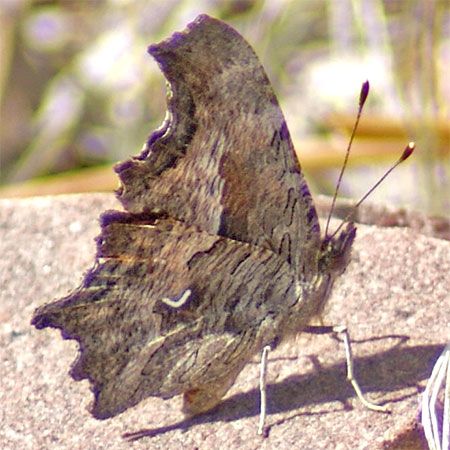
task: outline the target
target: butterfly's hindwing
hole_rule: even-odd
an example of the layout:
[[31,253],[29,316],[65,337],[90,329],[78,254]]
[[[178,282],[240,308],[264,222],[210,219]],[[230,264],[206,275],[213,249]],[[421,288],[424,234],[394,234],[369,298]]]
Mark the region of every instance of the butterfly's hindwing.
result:
[[278,255],[261,248],[207,233],[169,218],[144,220],[142,215],[133,221],[130,214],[112,212],[104,216],[96,266],[86,275],[83,286],[66,298],[45,306],[36,311],[33,322],[38,328],[50,326],[62,329],[65,337],[78,340],[83,351],[71,370],[75,379],[87,378],[93,383],[96,400],[93,411],[97,418],[107,418],[120,412],[149,395],[170,397],[220,377],[224,370],[241,369],[265,339],[273,339],[278,329],[277,318],[287,315],[280,310],[295,301],[295,276],[291,269]]

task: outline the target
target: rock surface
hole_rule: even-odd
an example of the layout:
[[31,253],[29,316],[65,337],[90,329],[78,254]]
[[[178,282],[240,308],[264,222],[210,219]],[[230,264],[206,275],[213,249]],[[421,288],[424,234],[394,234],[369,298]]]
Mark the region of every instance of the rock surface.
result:
[[[166,401],[150,398],[115,418],[105,421],[94,420],[85,409],[92,398],[87,381],[75,382],[66,374],[78,351],[75,341],[63,341],[56,330],[37,331],[29,324],[33,311],[37,306],[64,295],[78,286],[83,274],[93,264],[95,248],[93,239],[99,232],[97,217],[104,209],[119,208],[113,196],[105,194],[89,194],[0,201],[0,403],[0,447],[4,449],[125,449],[129,448],[184,449],[224,448],[228,449],[285,448],[318,449],[365,449],[388,448],[388,442],[396,442],[415,425],[419,412],[419,397],[435,361],[449,339],[450,307],[450,242],[426,236],[408,228],[383,228],[365,225],[359,225],[352,260],[347,271],[337,282],[324,320],[328,324],[347,324],[352,338],[356,377],[370,399],[387,404],[392,410],[391,414],[372,412],[363,407],[346,381],[345,357],[342,344],[328,336],[301,335],[294,341],[286,343],[269,355],[268,423],[271,427],[268,439],[256,436],[259,402],[258,379],[258,357],[248,364],[220,406],[208,415],[191,422],[182,420],[179,398]],[[135,432],[138,439],[131,444],[121,435]],[[414,441],[420,446],[420,434]]]

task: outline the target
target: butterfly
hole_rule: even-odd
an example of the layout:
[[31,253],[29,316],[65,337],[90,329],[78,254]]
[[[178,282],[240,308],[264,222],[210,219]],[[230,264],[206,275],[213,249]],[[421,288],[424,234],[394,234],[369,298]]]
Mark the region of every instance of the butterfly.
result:
[[202,14],[183,31],[148,48],[170,84],[167,117],[162,126],[151,134],[140,155],[115,166],[121,184],[117,194],[124,211],[107,211],[101,215],[95,264],[86,274],[80,287],[67,296],[36,309],[31,323],[39,329],[49,327],[61,329],[63,338],[77,340],[81,351],[70,372],[74,380],[89,379],[94,395],[91,413],[96,419],[106,419],[117,415],[151,395],[167,399],[180,394],[184,396],[183,411],[190,416],[210,410],[219,403],[245,365],[268,344],[273,346],[305,329],[314,317],[322,313],[335,279],[344,272],[349,260],[356,229],[351,220],[338,234],[322,238],[314,203],[298,162],[285,120],[266,73],[250,45],[229,25]]

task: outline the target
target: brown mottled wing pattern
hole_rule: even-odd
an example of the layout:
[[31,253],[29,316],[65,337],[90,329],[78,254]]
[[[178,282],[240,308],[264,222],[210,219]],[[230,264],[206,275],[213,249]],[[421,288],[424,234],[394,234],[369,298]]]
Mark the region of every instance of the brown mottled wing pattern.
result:
[[[71,372],[75,379],[89,378],[94,387],[95,401],[91,412],[101,420],[115,415],[151,395],[167,398],[193,389],[212,381],[219,387],[228,380],[232,382],[243,366],[265,341],[275,339],[280,325],[280,317],[285,317],[288,306],[296,302],[295,276],[285,262],[271,251],[210,234],[172,219],[137,218],[126,213],[110,213],[103,217],[102,234],[99,241],[97,265],[86,275],[82,288],[57,302],[42,307],[36,311],[32,324],[39,328],[50,326],[62,329],[65,338],[78,339],[82,351]],[[185,292],[190,294],[178,305]],[[280,297],[287,301],[280,304]]]
[[149,52],[158,62],[171,87],[171,94],[168,105],[169,115],[165,125],[151,136],[141,155],[115,167],[122,183],[119,199],[127,210],[136,213],[147,211],[161,211],[211,233],[262,246],[282,255],[299,275],[315,274],[320,236],[318,221],[308,188],[301,173],[284,117],[267,76],[252,48],[236,31],[222,22],[205,16],[201,16],[182,33],[175,33],[170,39],[149,47]]
[[315,299],[312,294],[303,292],[309,280],[316,279],[320,246],[319,227],[310,195],[296,159],[284,118],[266,75],[253,51],[240,35],[223,23],[201,15],[185,32],[175,34],[168,40],[149,48],[170,83],[169,116],[164,125],[152,135],[141,155],[118,165],[116,169],[122,183],[118,196],[127,212],[108,212],[103,215],[95,267],[88,272],[80,288],[67,297],[37,309],[32,322],[37,328],[52,327],[60,328],[64,337],[80,342],[80,355],[71,372],[75,379],[87,378],[92,382],[95,398],[92,413],[97,418],[112,417],[150,395],[165,397],[185,393],[185,412],[190,413],[202,412],[217,404],[247,361],[265,345],[285,334],[288,328],[300,328],[310,317]]

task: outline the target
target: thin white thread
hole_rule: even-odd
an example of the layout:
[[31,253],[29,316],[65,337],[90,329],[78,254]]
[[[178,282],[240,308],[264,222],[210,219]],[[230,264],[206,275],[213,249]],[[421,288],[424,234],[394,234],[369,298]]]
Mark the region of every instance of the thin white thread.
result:
[[[450,432],[449,417],[450,393],[450,344],[448,344],[436,362],[428,382],[425,390],[422,395],[422,415],[421,419],[427,441],[431,450],[444,450],[449,448],[449,436]],[[439,392],[444,386],[444,410],[442,416],[442,439],[440,439],[440,433],[436,408],[437,400]]]

